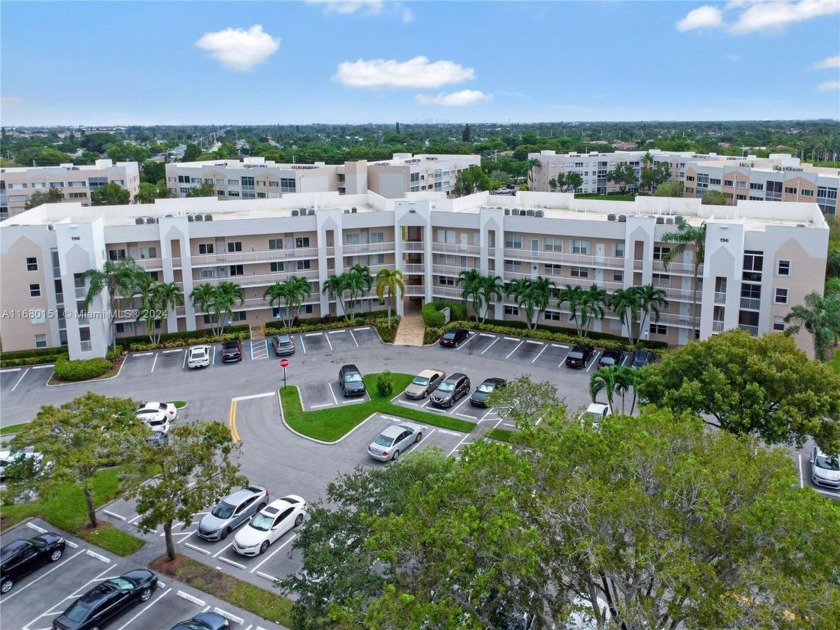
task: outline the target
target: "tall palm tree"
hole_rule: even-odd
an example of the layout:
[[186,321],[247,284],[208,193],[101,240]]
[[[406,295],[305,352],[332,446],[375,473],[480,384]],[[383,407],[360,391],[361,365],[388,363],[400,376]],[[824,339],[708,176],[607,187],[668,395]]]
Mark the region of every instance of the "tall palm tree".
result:
[[214,328],[214,335],[219,336],[223,333],[227,320],[232,320],[233,314],[233,310],[237,303],[241,305],[244,304],[245,296],[243,288],[239,285],[231,281],[223,281],[217,286],[212,307],[214,318],[218,328]]
[[583,295],[585,292],[583,288],[579,286],[566,285],[566,287],[558,291],[557,298],[558,307],[562,307],[565,302],[569,302],[569,321],[574,323],[578,336],[583,336],[581,321],[579,315],[579,311],[585,299]]
[[638,287],[634,287],[638,296],[638,302],[642,315],[640,326],[640,331],[645,330],[645,326],[649,316],[652,322],[658,322],[660,317],[660,308],[666,308],[668,303],[664,289],[656,287],[651,284],[647,284]]
[[104,263],[102,270],[94,269],[89,269],[82,274],[90,285],[83,304],[85,309],[89,308],[92,302],[101,294],[107,293],[109,329],[113,348],[116,348],[115,322],[117,313],[116,303],[118,299],[124,299],[131,298],[134,294],[139,274],[145,272],[137,267],[135,262],[131,257],[114,261],[109,260]]
[[545,311],[549,305],[557,290],[556,284],[550,279],[539,275],[538,277],[530,281],[529,290],[534,312],[533,327],[536,328],[540,317]]
[[824,297],[813,291],[805,296],[804,305],[795,305],[784,319],[785,323],[796,322],[785,331],[786,335],[798,334],[803,327],[813,336],[814,354],[816,359],[823,362],[828,361],[831,357],[831,349],[833,341],[840,332],[840,297],[835,294],[830,294]]
[[369,292],[372,284],[372,278],[370,272],[369,267],[358,264],[354,264],[346,274],[347,280],[347,288],[350,294],[350,298],[349,319],[355,318],[355,306],[358,299]]
[[482,314],[481,321],[485,322],[491,302],[497,302],[503,299],[504,295],[504,283],[501,277],[497,275],[493,276],[482,276],[479,282],[479,289],[482,306]]
[[286,302],[289,308],[289,325],[291,325],[298,316],[300,308],[304,301],[310,297],[311,293],[311,284],[305,277],[293,275],[288,278],[286,282],[286,292],[285,296]]
[[287,300],[288,290],[288,280],[286,281],[276,282],[268,287],[264,293],[263,298],[268,300],[271,307],[274,307],[276,302],[278,308],[280,308],[282,303],[286,302],[286,317],[283,318],[286,326],[292,326],[292,310]]
[[139,295],[139,302],[136,320],[138,322],[143,321],[149,338],[152,343],[156,343],[159,339],[159,333],[155,335],[155,323],[157,319],[156,315],[159,308],[158,299],[156,292],[156,283],[150,274],[143,272],[136,275],[134,293]]
[[608,297],[606,290],[592,284],[589,288],[581,293],[581,300],[580,307],[581,311],[580,322],[584,338],[587,334],[592,322],[596,319],[604,319]]
[[670,232],[663,235],[662,241],[675,243],[675,245],[663,259],[663,265],[667,271],[668,266],[677,256],[681,256],[687,249],[691,249],[694,253],[693,284],[693,304],[692,325],[695,336],[698,329],[698,306],[697,293],[699,285],[698,273],[700,264],[705,260],[706,222],[697,227],[690,226],[686,221],[679,225],[677,232]]
[[457,283],[461,288],[464,302],[471,301],[476,322],[479,322],[480,313],[482,306],[482,298],[481,284],[482,277],[480,273],[477,269],[467,269],[460,272],[458,278]]
[[[162,311],[168,311],[172,308],[184,305],[184,296],[183,289],[175,282],[159,283],[155,286],[158,308]],[[158,342],[160,336],[158,334]]]
[[[373,277],[368,266],[358,264],[354,264],[350,271],[358,276],[359,293],[359,297],[368,298],[374,281]],[[368,311],[372,311],[372,300],[368,299]]]
[[619,318],[620,322],[627,330],[628,341],[632,344],[635,342],[634,333],[634,326],[638,323],[639,303],[639,294],[635,286],[622,289],[618,289],[611,294],[608,301],[609,307]]
[[394,269],[381,269],[377,274],[376,278],[377,282],[376,287],[377,297],[381,302],[387,291],[388,327],[391,328],[391,318],[392,300],[396,295],[396,299],[400,299],[400,297],[405,291],[405,285],[403,280],[401,271]]
[[613,397],[616,390],[616,370],[617,366],[602,367],[591,374],[589,384],[589,392],[593,403],[597,402],[597,397],[600,392],[605,391],[607,402],[611,410],[614,408]]
[[626,366],[610,366],[613,371],[614,391],[621,395],[622,406],[621,413],[625,414],[625,396],[628,391],[633,390],[633,395],[630,412],[632,416],[636,403],[635,382],[636,377],[639,373],[638,371]]
[[[336,315],[343,313],[347,318],[347,312],[344,303],[343,296],[345,291],[348,287],[348,276],[345,272],[341,274],[333,274],[326,279],[323,284],[322,291],[336,300]],[[341,313],[338,312],[340,306]]]
[[196,286],[190,294],[190,300],[195,310],[200,313],[209,313],[215,293],[215,287],[209,283],[205,282]]
[[517,278],[508,285],[506,293],[508,297],[512,297],[517,307],[524,308],[526,315],[526,326],[530,330],[535,306],[533,293],[531,289],[531,280],[527,278]]

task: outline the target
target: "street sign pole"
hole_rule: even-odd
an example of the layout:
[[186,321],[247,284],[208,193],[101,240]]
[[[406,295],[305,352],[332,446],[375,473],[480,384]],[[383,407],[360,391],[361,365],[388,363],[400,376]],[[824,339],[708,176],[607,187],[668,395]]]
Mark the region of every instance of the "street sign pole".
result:
[[288,359],[284,358],[282,358],[279,362],[279,363],[283,370],[283,376],[284,388],[285,388],[287,384],[286,375],[286,368],[288,367],[289,363]]

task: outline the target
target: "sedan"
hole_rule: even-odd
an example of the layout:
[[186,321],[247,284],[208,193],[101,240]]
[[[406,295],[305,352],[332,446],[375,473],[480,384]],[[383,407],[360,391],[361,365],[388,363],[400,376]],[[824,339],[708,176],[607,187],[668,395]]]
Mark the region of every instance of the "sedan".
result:
[[419,373],[412,381],[404,391],[406,398],[413,399],[418,399],[427,397],[440,383],[445,378],[446,374],[443,370],[430,370],[426,369]]
[[242,360],[242,355],[241,342],[238,340],[226,340],[222,347],[222,362],[237,362]]
[[0,481],[4,481],[9,473],[16,477],[21,476],[27,476],[33,473],[38,474],[49,467],[42,465],[43,453],[24,451],[16,451],[4,450],[0,452]]
[[567,367],[578,368],[584,368],[594,352],[594,348],[591,346],[583,344],[575,344],[565,359],[565,364]]
[[830,456],[826,455],[818,446],[814,446],[810,460],[811,466],[812,480],[814,484],[835,489],[840,489],[840,455]]
[[384,462],[398,459],[401,453],[412,445],[421,441],[423,426],[410,423],[399,425],[392,425],[385,429],[368,447],[368,455],[375,460]]
[[434,405],[442,407],[450,407],[463,396],[469,393],[471,386],[470,379],[465,375],[461,373],[454,373],[444,380],[431,395],[431,400]]
[[228,619],[217,613],[208,611],[196,615],[189,620],[181,621],[169,630],[224,630],[230,627],[230,623]]
[[457,347],[461,343],[468,338],[468,331],[463,328],[456,328],[445,332],[441,337],[439,342],[441,346],[450,347]]
[[197,532],[198,536],[209,541],[223,540],[231,532],[252,516],[266,507],[269,497],[269,493],[265,487],[255,485],[246,488],[235,490],[217,504],[209,513],[204,515],[199,524]]
[[470,398],[470,404],[477,407],[487,407],[487,400],[492,393],[497,389],[500,389],[506,386],[506,381],[503,379],[494,377],[486,379],[478,386]]
[[272,342],[274,350],[276,356],[287,356],[295,354],[295,345],[291,336],[287,334],[278,334],[273,337]]
[[17,581],[49,562],[56,562],[62,557],[65,547],[65,539],[58,534],[47,532],[33,538],[13,541],[2,546],[0,550],[0,593],[8,593]]
[[177,418],[177,410],[174,404],[170,403],[149,402],[135,412],[136,417],[146,423],[153,431],[158,432],[168,433],[169,429],[169,423]]
[[599,359],[598,364],[599,367],[610,367],[619,365],[623,354],[620,350],[606,349]]
[[187,367],[191,369],[203,367],[209,367],[210,363],[210,351],[211,349],[209,345],[199,345],[190,347],[188,352]]
[[157,585],[158,577],[147,569],[136,569],[121,576],[108,579],[89,590],[78,599],[57,618],[53,622],[52,630],[91,630],[105,627],[114,619],[137,604],[148,601]]
[[290,495],[274,501],[253,517],[249,523],[234,536],[233,549],[239,554],[247,556],[254,556],[264,553],[270,545],[294,527],[298,526],[303,522],[305,510],[307,506],[305,500],[295,495]]

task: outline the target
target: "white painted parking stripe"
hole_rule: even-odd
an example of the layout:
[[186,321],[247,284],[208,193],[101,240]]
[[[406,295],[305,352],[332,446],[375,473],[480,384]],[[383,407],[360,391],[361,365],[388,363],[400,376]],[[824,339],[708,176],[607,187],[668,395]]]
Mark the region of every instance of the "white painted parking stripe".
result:
[[496,343],[499,341],[500,337],[496,337],[492,343],[491,341],[491,344],[481,352],[481,356],[482,355],[488,350]]
[[592,358],[591,363],[587,369],[586,370],[588,373],[592,367],[597,364],[597,360],[600,354],[599,352],[596,352],[594,357]]
[[403,400],[399,400],[395,402],[398,404],[409,405],[411,406],[417,407],[421,406],[417,403],[407,401]]
[[217,346],[214,345],[213,348],[213,358],[211,364],[212,365],[214,365],[216,361]]
[[469,398],[468,396],[464,396],[462,401],[448,413],[453,414],[459,410],[464,404],[468,402]]
[[38,526],[33,523],[27,521],[26,526],[40,533],[45,533],[48,531],[47,530]]
[[187,600],[199,606],[205,606],[206,602],[192,595],[180,590],[179,589],[176,593],[177,596]]
[[358,341],[356,339],[352,329],[350,330],[349,330],[351,337],[353,340],[357,348],[359,347]]
[[567,352],[566,354],[558,365],[558,367],[562,367],[564,364],[566,359],[570,353],[571,352]]
[[55,364],[46,364],[44,365],[40,365],[32,366],[33,371],[34,370],[43,369],[53,368]]
[[319,336],[324,334],[321,332],[315,332],[313,333],[306,333],[304,336],[308,337],[313,336]]
[[80,546],[76,543],[72,541],[68,540],[65,539],[65,544],[70,547],[75,549],[79,547]]
[[488,337],[494,337],[494,335],[492,334],[481,332],[480,331],[479,336]]
[[6,373],[17,372],[21,371],[22,368],[6,368],[8,369],[4,369],[0,370],[0,373]]
[[556,347],[566,349],[567,349],[570,347],[567,345],[551,343],[552,347]]
[[253,342],[249,343],[250,349],[251,360],[253,361],[254,359],[254,349]]
[[348,332],[347,331],[346,329],[337,329],[339,330],[334,330],[328,331],[328,334],[336,334]]
[[127,627],[136,619],[146,612],[151,607],[156,604],[168,594],[172,589],[170,588],[163,593],[158,597],[152,601],[141,610],[137,614],[132,617],[122,626],[117,630],[123,630]]
[[136,353],[131,356],[137,357],[150,356],[154,353],[152,352],[144,352],[140,353]]
[[523,343],[523,342],[524,341],[520,340],[516,347],[505,357],[505,359],[509,359],[515,352]]
[[224,557],[218,557],[219,560],[237,567],[243,570],[247,569],[246,568],[245,566],[239,563],[232,560],[230,560]]
[[238,624],[244,624],[244,619],[236,616],[224,610],[214,606],[214,612]]
[[335,393],[333,389],[332,384],[331,382],[328,382],[328,385],[335,404],[337,405],[338,403]]
[[548,347],[549,346],[545,345],[543,347],[536,356],[532,359],[531,363],[534,363]]
[[254,399],[262,398],[272,396],[276,396],[276,392],[269,392],[265,393],[232,398],[232,400],[237,401],[249,400]]
[[503,426],[507,426],[510,427],[515,428],[515,424],[505,422],[504,424],[503,422]]
[[461,433],[443,429],[438,429],[438,432],[444,434],[458,437],[462,435]]
[[267,359],[269,356],[269,344],[268,339],[266,339],[264,340],[266,357]]
[[485,414],[479,421],[479,423],[484,421],[488,419],[488,415],[489,416],[493,413],[495,413],[495,409],[490,408],[492,409],[488,409],[488,410]]
[[281,545],[275,549],[272,553],[267,556],[259,563],[255,567],[248,572],[253,573],[262,566],[265,562],[271,558],[278,552],[283,549],[286,545],[294,540],[298,535],[294,534]]
[[14,391],[29,371],[28,367],[23,373],[11,391]]
[[326,403],[322,404],[310,405],[310,409],[317,409],[321,408],[334,406],[333,404],[329,403]]
[[[216,558],[217,558],[221,553],[233,546],[233,541],[230,542],[230,543],[218,551],[211,557]],[[223,559],[225,558],[220,558]]]
[[298,340],[304,353],[305,354],[306,354],[306,350],[303,336],[299,335],[298,336]]
[[364,326],[366,327],[359,327],[354,330],[358,331],[365,330],[370,330],[370,327],[368,326]]
[[111,561],[110,559],[89,549],[85,549],[85,553],[90,556],[105,563],[110,563]]
[[478,336],[474,333],[468,333],[468,339],[455,349],[458,351],[467,346],[473,339],[477,337]]
[[358,404],[362,403],[369,402],[370,399],[366,396],[363,398],[354,399],[348,400],[344,400],[340,403],[343,405],[352,404]]
[[798,467],[799,471],[799,476],[800,488],[804,488],[804,479],[802,461],[802,457],[800,453],[797,458]]
[[333,350],[333,347],[332,347],[329,335],[325,335],[325,337],[330,348],[330,350]]
[[143,516],[139,514],[137,515],[128,521],[131,524],[138,520]]
[[519,341],[519,339],[517,338],[511,337],[507,337],[507,336],[503,339],[510,341]]
[[162,352],[163,354],[167,354],[181,352],[183,351],[183,348],[176,348],[178,349],[174,349],[164,350]]
[[259,571],[255,574],[258,575],[258,576],[273,582],[278,580],[280,578],[277,578],[268,574]]
[[530,344],[544,345],[544,342],[541,341],[531,340],[530,339],[525,341]]
[[153,373],[155,368],[157,359],[158,357],[157,353],[155,353],[155,357],[154,358],[152,367],[150,371],[150,373]]
[[186,367],[187,357],[187,353],[184,353],[184,357],[182,365],[182,369],[184,369]]
[[119,519],[126,522],[127,518],[126,517],[115,513],[108,510],[103,510],[103,513],[115,518]]
[[200,552],[205,554],[209,556],[210,555],[210,551],[196,546],[189,543],[184,543],[184,546]]
[[4,596],[3,601],[4,603],[24,590],[56,570],[85,552],[84,549],[66,559],[52,568],[31,581],[27,581],[26,584],[17,588],[10,594]]

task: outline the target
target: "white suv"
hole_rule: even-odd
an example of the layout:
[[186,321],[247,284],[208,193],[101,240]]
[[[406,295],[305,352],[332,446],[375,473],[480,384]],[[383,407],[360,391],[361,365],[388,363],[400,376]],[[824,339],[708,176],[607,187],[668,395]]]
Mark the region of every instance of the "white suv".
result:
[[197,345],[189,348],[188,354],[187,367],[191,369],[202,367],[208,367],[210,364],[210,345]]

